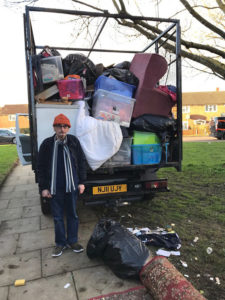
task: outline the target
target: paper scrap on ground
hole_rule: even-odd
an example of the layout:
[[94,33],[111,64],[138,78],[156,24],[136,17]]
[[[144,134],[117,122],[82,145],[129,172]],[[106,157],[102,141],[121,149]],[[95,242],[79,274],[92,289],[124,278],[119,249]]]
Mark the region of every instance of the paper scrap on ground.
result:
[[169,257],[171,255],[180,256],[180,251],[169,251],[161,249],[157,250],[156,253],[157,255],[161,255],[167,257]]

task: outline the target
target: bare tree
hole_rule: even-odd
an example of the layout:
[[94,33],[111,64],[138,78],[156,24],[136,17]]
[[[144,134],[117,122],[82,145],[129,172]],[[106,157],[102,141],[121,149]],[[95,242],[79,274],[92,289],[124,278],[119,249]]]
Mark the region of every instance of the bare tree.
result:
[[[225,4],[225,0],[210,0],[208,6],[206,0],[175,0],[183,4],[185,9],[177,13],[176,16],[180,15],[188,12],[191,17],[196,21],[196,20],[203,26],[205,33],[205,37],[204,42],[196,42],[191,40],[190,36],[186,39],[187,34],[187,30],[184,30],[181,41],[182,48],[181,53],[182,57],[198,63],[203,66],[200,70],[214,75],[222,79],[225,79],[225,65],[224,61],[225,57],[224,44],[225,33],[224,28]],[[116,20],[122,25],[133,28],[134,29],[141,34],[146,36],[148,39],[153,40],[158,33],[159,35],[162,31],[159,27],[149,25],[147,22],[127,19]],[[118,13],[125,13],[129,15],[129,1],[123,0],[112,0],[113,5]],[[174,52],[175,50],[174,45],[168,41],[162,45],[167,51]],[[103,8],[87,4],[84,1],[72,0],[74,2],[97,9],[102,12]],[[204,15],[210,18],[203,17],[202,10],[205,11]],[[213,10],[215,14],[208,13]],[[152,0],[156,2],[160,0]],[[173,40],[172,36],[171,40]]]
[[[188,59],[189,63],[194,62],[200,64],[201,71],[214,75],[222,79],[225,79],[225,53],[224,49],[225,31],[225,0],[174,0],[173,1],[183,5],[183,8],[171,17],[174,18],[185,18],[189,20],[185,28],[182,28],[181,51],[182,57]],[[128,19],[117,19],[116,21],[121,25],[133,28],[138,33],[145,36],[150,40],[152,40],[163,31],[157,23],[157,26],[152,26],[147,22]],[[129,0],[110,0],[118,14],[125,13],[129,16]],[[100,11],[105,11],[102,6],[95,4],[98,1],[90,1],[90,5],[86,1],[70,0],[77,5],[82,5]],[[170,37],[168,41],[163,44],[164,49],[169,52],[175,53],[174,38]],[[194,39],[191,34],[197,23],[201,26],[202,29],[198,37]],[[22,2],[31,3],[38,2],[38,0],[29,0],[11,1],[9,0],[5,2],[17,4]],[[133,2],[137,3],[137,12],[141,14],[141,1],[139,2],[132,0]],[[149,0],[149,4],[153,2],[159,5],[165,0]],[[104,2],[109,6],[109,0]]]

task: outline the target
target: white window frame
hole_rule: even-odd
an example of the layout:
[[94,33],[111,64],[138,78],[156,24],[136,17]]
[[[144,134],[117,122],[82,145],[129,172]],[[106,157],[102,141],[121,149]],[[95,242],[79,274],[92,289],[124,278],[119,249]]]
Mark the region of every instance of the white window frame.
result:
[[15,114],[12,114],[8,115],[8,120],[11,121],[15,122],[16,120],[16,115]]
[[188,130],[189,127],[188,122],[189,121],[182,121],[182,130]]
[[217,112],[217,105],[205,105],[205,112]]
[[182,113],[190,113],[190,106],[182,106]]

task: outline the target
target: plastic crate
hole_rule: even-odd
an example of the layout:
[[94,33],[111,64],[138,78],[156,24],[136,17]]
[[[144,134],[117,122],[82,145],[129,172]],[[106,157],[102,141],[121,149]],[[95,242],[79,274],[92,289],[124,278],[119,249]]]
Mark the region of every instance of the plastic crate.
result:
[[[161,162],[162,154],[162,148],[161,144],[148,144],[144,145],[133,145],[131,146],[132,150],[132,164],[138,165],[143,164],[158,164]],[[165,157],[163,158],[163,162],[166,163],[167,162],[168,152],[168,147],[169,143],[165,143]]]
[[134,145],[151,144],[159,144],[160,142],[160,140],[158,136],[154,133],[148,132],[134,131],[134,136],[133,143]]
[[132,98],[134,93],[136,89],[136,87],[127,83],[120,81],[116,79],[102,75],[100,76],[99,76],[95,82],[95,90],[101,89],[104,90],[129,97],[131,97]]
[[102,165],[105,167],[107,167],[119,165],[130,165],[131,163],[131,149],[132,139],[134,138],[124,138],[121,144],[119,151]]
[[100,89],[98,89],[95,93],[93,98],[92,113],[93,117],[97,118],[98,119],[110,121],[114,121],[125,127],[129,127],[135,101],[135,99],[131,98],[104,90]]
[[57,81],[57,83],[59,91],[60,98],[66,98],[70,99],[75,100],[83,99],[85,95],[82,79],[68,79],[66,80],[61,80]]
[[64,74],[63,72],[62,61],[61,56],[49,56],[51,57],[44,58],[40,60],[41,65],[42,81],[44,84],[57,81],[64,78]]
[[132,163],[136,165],[145,164],[159,164],[161,160],[161,156],[162,152],[160,144],[151,144],[147,145],[132,145]]

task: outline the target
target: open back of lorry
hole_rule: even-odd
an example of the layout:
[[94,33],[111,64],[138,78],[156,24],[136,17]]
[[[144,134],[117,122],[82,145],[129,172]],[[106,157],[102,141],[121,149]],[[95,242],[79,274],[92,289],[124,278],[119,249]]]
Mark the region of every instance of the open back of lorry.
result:
[[[166,59],[168,66],[167,72],[157,84],[163,86],[171,85],[176,87],[176,101],[171,115],[175,122],[176,128],[174,133],[163,147],[161,157],[159,161],[146,164],[134,164],[131,160],[131,164],[109,165],[104,165],[93,172],[89,167],[85,193],[82,197],[86,205],[95,205],[99,204],[110,205],[121,205],[136,200],[142,200],[146,194],[150,198],[158,191],[167,191],[167,179],[157,179],[156,173],[159,168],[175,167],[179,171],[181,170],[182,150],[182,114],[181,91],[181,65],[180,42],[180,25],[178,20],[162,19],[138,16],[111,14],[107,12],[95,12],[64,10],[33,7],[26,7],[26,12],[24,16],[25,45],[27,68],[30,138],[30,154],[27,148],[27,139],[26,143],[26,153],[22,153],[23,145],[23,140],[17,135],[17,145],[24,164],[31,164],[36,175],[38,149],[42,141],[53,134],[52,121],[57,114],[63,113],[70,118],[76,118],[77,105],[58,105],[49,101],[45,103],[38,103],[35,99],[33,64],[34,57],[48,45],[52,49],[56,49],[63,56],[72,53],[82,53],[94,62],[102,63],[106,66],[124,61],[131,61],[136,53],[158,53]],[[150,28],[155,25],[158,29],[158,34],[144,36],[139,34],[131,41],[134,36],[132,25],[140,22],[147,22]],[[62,46],[58,45],[60,38],[54,42],[60,35],[66,39],[70,28],[74,36],[74,41],[69,43],[74,47],[65,47],[66,42],[61,42]],[[48,200],[41,197],[42,213],[49,213]],[[85,36],[81,30],[86,21],[90,24]],[[124,26],[124,22],[132,24],[129,28]],[[63,25],[67,24],[63,31]],[[121,36],[123,31],[125,35]],[[70,133],[72,134],[72,127]]]

